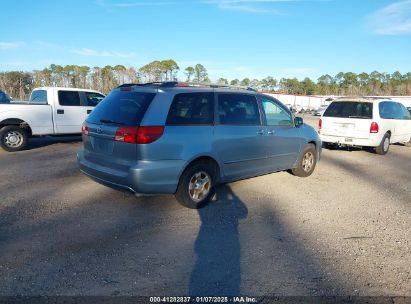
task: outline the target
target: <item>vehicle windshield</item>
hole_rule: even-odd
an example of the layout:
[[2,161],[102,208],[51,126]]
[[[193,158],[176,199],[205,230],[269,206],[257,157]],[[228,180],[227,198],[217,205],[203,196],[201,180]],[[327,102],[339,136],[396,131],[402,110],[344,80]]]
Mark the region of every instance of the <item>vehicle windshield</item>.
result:
[[2,91],[0,91],[0,103],[10,103],[12,99],[11,98],[11,97]]
[[148,107],[155,95],[155,93],[132,92],[124,91],[114,91],[101,101],[87,118],[87,122],[95,124],[111,124],[129,126],[138,126],[140,123]]
[[369,102],[344,101],[343,101],[339,102],[332,102],[328,107],[325,112],[323,116],[326,117],[349,118],[372,119],[373,115],[373,104]]

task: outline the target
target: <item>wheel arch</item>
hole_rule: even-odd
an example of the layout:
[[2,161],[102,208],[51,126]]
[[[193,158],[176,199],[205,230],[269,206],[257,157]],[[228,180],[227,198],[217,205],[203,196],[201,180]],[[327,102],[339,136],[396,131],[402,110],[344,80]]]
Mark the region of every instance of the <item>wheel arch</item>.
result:
[[221,167],[218,161],[213,157],[209,155],[199,155],[190,160],[183,168],[179,174],[179,181],[184,171],[194,163],[196,162],[203,161],[209,161],[213,162],[215,166],[217,179],[217,183],[219,183],[221,181],[222,177],[222,172]]
[[32,130],[29,124],[25,121],[21,119],[17,118],[8,118],[0,122],[0,129],[6,126],[12,125],[17,126],[18,126],[23,129],[27,132],[28,136],[32,136]]

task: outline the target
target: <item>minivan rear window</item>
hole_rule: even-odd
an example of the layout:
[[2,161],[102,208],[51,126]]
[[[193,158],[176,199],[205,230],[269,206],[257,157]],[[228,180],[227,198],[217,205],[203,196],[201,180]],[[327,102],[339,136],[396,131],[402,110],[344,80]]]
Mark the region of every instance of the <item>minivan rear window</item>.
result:
[[342,101],[340,102],[332,102],[327,108],[323,115],[325,117],[348,118],[372,119],[373,115],[373,104],[369,102]]
[[115,91],[111,93],[100,102],[88,117],[86,122],[97,124],[105,123],[128,126],[138,126],[140,123],[148,107],[156,94],[154,93],[119,91]]

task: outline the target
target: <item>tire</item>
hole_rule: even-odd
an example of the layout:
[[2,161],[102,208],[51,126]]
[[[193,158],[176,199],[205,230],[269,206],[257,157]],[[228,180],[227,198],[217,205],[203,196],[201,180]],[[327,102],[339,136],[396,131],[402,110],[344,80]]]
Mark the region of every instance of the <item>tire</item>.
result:
[[383,138],[379,146],[376,147],[375,152],[380,155],[384,155],[388,152],[390,144],[390,137],[389,133],[386,133]]
[[322,142],[322,146],[323,148],[331,150],[336,148],[336,145],[334,143],[326,142]]
[[299,177],[306,177],[310,176],[313,172],[315,168],[317,161],[317,152],[315,147],[314,144],[307,144],[304,148],[302,152],[296,168],[291,169],[292,174]]
[[404,143],[405,146],[407,147],[411,147],[411,137],[409,141]]
[[[180,204],[191,209],[199,209],[205,207],[214,194],[214,188],[216,184],[218,168],[216,164],[212,161],[198,161],[188,166],[184,171],[180,178],[179,184],[175,196]],[[200,187],[196,190],[196,186]],[[195,199],[196,195],[198,199]]]
[[0,130],[0,146],[5,150],[9,152],[13,152],[20,151],[26,148],[28,136],[26,131],[23,129],[19,127],[14,125],[9,125],[11,126],[6,126],[1,129]]

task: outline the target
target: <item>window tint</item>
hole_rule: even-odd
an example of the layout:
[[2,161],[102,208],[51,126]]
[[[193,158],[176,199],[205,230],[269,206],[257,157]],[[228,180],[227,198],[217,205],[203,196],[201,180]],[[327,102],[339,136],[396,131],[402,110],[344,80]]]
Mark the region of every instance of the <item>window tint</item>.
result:
[[411,115],[409,111],[407,109],[403,104],[398,103],[399,106],[401,110],[401,113],[402,119],[406,120],[410,120],[411,119]]
[[7,94],[2,91],[0,91],[0,103],[10,103],[11,99]]
[[213,101],[214,97],[214,93],[182,93],[175,96],[170,109],[167,120],[167,125],[188,125],[205,124],[209,124],[213,123],[214,113],[214,103]]
[[394,102],[390,102],[386,101],[388,102],[380,102],[379,107],[380,117],[384,119],[409,119],[409,116],[406,115],[406,111],[405,107],[401,104]]
[[260,125],[260,117],[257,103],[255,97],[251,95],[243,94],[218,94],[218,110],[219,120],[221,124],[232,125]]
[[34,91],[33,91],[30,98],[30,102],[33,103],[40,103],[47,104],[47,91],[45,90],[36,90]]
[[269,99],[262,97],[262,103],[266,119],[267,125],[270,126],[289,126],[293,125],[292,118],[292,117],[289,112],[288,113],[285,109],[275,102]]
[[79,92],[77,91],[60,91],[58,92],[59,104],[62,106],[79,106],[81,105],[80,100]]
[[373,104],[369,102],[360,102],[342,101],[340,102],[332,102],[327,108],[323,115],[325,117],[353,118],[372,119],[373,115]]
[[86,101],[85,99],[86,104],[84,105],[89,106],[96,107],[98,103],[103,100],[105,96],[101,94],[93,92],[85,92]]
[[91,123],[100,124],[104,121],[126,126],[138,126],[140,123],[148,107],[155,95],[154,93],[130,92],[122,91],[114,91],[104,98],[92,112],[86,120]]

